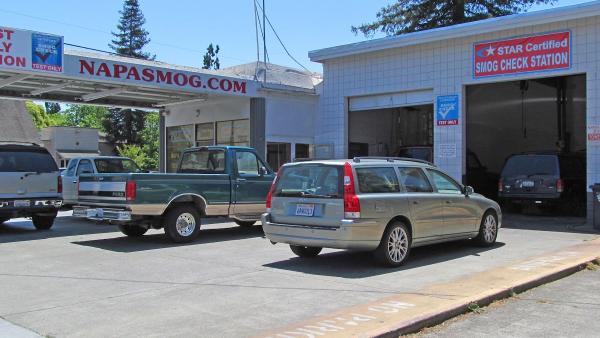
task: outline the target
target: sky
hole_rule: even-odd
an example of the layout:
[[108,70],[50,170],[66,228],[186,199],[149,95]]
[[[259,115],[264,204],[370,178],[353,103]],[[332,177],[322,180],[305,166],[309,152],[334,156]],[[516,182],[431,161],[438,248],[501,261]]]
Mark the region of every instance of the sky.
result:
[[[146,27],[150,34],[151,41],[145,50],[156,55],[157,60],[179,65],[201,67],[203,56],[210,42],[220,45],[221,68],[255,61],[257,57],[253,0],[172,0],[167,2],[160,0],[139,0],[146,22]],[[377,10],[395,1],[389,0],[265,0],[266,14],[290,53],[304,66],[312,71],[321,72],[321,64],[309,62],[308,51],[366,40],[362,35],[355,36],[350,30],[350,26],[375,21]],[[119,16],[118,11],[122,8],[123,0],[82,1],[78,0],[53,0],[49,2],[38,0],[22,0],[18,1],[3,1],[0,5],[0,26],[26,29],[62,35],[67,43],[103,50],[110,50],[108,44],[112,38],[111,31],[115,31]],[[270,62],[296,68],[300,67],[287,55],[272,32],[267,31],[267,51]],[[554,5],[537,5],[530,10],[584,3],[590,0],[557,0]],[[378,33],[375,38],[384,36]]]

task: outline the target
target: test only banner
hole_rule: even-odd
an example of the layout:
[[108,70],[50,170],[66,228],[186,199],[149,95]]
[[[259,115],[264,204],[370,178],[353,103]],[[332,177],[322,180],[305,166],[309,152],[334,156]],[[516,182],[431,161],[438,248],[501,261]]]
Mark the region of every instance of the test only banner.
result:
[[571,67],[571,31],[566,31],[557,32],[493,41],[474,43],[474,78],[533,72],[562,69],[567,69]]
[[446,95],[444,96],[438,96],[437,99],[436,118],[438,126],[447,126],[458,125],[459,121],[459,95]]
[[54,35],[4,27],[0,27],[0,69],[12,69],[53,73],[63,73],[64,45],[63,37]]

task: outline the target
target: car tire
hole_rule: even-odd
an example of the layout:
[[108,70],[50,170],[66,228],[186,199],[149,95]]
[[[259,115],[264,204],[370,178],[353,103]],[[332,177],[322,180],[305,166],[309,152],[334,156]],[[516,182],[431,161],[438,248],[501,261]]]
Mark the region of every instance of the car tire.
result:
[[44,216],[36,215],[32,216],[32,221],[34,225],[37,230],[47,230],[51,228],[52,227],[56,217],[56,213],[55,215],[49,216]]
[[300,246],[294,245],[290,245],[290,249],[291,249],[293,253],[300,257],[305,258],[312,258],[317,256],[322,250],[322,248],[318,247]]
[[481,221],[478,235],[474,239],[475,244],[479,246],[485,247],[489,247],[494,245],[496,241],[498,233],[498,218],[495,212],[487,211],[483,216]]
[[376,259],[382,264],[389,267],[396,267],[404,264],[410,253],[412,240],[411,232],[407,226],[402,222],[394,222],[387,227],[385,232],[378,247],[374,253]]
[[164,228],[165,233],[170,240],[177,243],[188,243],[193,241],[198,237],[201,224],[201,219],[200,214],[193,205],[183,205],[174,208],[168,211],[165,220],[166,222]]
[[145,228],[139,226],[124,224],[122,224],[118,226],[120,231],[124,234],[129,237],[139,237],[145,234],[148,230],[149,229]]
[[238,225],[242,227],[251,227],[255,225],[256,223],[256,221],[248,221],[234,220],[234,222]]

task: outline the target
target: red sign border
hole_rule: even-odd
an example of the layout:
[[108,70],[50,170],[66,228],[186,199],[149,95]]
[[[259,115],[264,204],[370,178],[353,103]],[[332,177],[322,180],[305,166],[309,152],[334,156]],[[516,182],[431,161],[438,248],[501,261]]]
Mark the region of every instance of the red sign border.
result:
[[[552,72],[553,71],[568,70],[572,69],[573,61],[572,57],[573,43],[573,34],[571,29],[560,29],[562,30],[557,30],[538,33],[532,34],[527,34],[500,39],[490,40],[477,41],[472,43],[472,78],[475,79],[494,78],[510,76],[517,76],[525,74],[540,73]],[[475,62],[476,52],[475,46],[479,44],[498,42],[509,41],[509,40],[548,35],[555,34],[558,33],[569,33],[569,66],[567,67],[557,68],[542,70],[525,71],[523,72],[502,74],[486,75],[481,75],[477,76],[475,72],[476,60]]]

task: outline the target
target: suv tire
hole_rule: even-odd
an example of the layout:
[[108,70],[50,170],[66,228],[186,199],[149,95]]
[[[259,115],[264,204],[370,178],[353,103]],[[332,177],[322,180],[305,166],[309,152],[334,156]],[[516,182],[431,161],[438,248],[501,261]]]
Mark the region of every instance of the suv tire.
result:
[[145,234],[148,230],[149,229],[145,228],[139,226],[124,224],[122,224],[118,226],[120,231],[124,234],[129,237],[139,237]]
[[316,257],[322,250],[322,248],[318,247],[299,246],[295,245],[290,245],[290,247],[293,253],[300,257],[305,258],[309,258]]
[[51,228],[52,227],[56,217],[56,214],[49,216],[44,216],[36,215],[32,216],[32,221],[36,229],[41,230],[47,230]]
[[474,242],[479,246],[485,247],[489,247],[495,244],[497,238],[498,230],[498,220],[497,216],[494,212],[487,210],[483,217],[481,221],[478,235],[474,238]]
[[198,237],[200,229],[201,221],[200,214],[193,205],[181,205],[168,211],[165,220],[166,222],[164,228],[165,233],[170,240],[177,243],[188,243],[193,241]]
[[238,225],[242,227],[251,227],[255,225],[256,223],[256,221],[248,221],[234,220],[234,222]]
[[380,244],[374,253],[376,259],[385,266],[392,267],[403,265],[410,253],[411,245],[412,241],[411,234],[407,226],[402,222],[394,222],[388,226],[382,237]]

